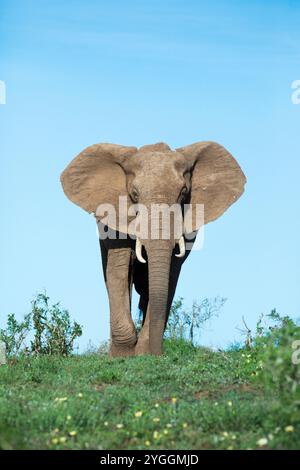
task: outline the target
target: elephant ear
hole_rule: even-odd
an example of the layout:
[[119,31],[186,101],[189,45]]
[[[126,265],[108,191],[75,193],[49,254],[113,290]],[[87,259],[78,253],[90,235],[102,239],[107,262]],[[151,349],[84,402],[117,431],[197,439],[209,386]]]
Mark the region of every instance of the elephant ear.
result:
[[[191,191],[190,210],[194,211],[195,204],[204,204],[204,219],[202,223],[207,223],[216,219],[220,216],[242,195],[246,181],[246,177],[238,164],[232,155],[222,146],[214,142],[199,142],[176,150],[185,156],[186,160],[189,162],[192,175],[191,180]],[[192,231],[199,229],[199,225],[196,220],[193,213]]]
[[116,214],[115,222],[112,218],[108,225],[114,230],[127,233],[127,224],[124,224],[119,218],[119,196],[123,196],[124,200],[129,204],[129,198],[126,185],[126,176],[123,167],[131,156],[137,152],[137,148],[105,143],[99,143],[91,146],[82,151],[78,156],[74,158],[66,168],[61,175],[61,181],[64,192],[71,201],[90,213],[98,214],[99,205],[104,204],[110,204],[115,208]]

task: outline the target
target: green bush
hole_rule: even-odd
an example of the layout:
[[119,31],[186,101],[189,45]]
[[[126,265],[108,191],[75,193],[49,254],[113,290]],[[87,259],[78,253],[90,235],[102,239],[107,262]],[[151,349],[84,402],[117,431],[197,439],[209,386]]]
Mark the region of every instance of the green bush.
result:
[[187,309],[184,306],[184,299],[181,297],[174,301],[171,308],[168,322],[165,334],[167,338],[183,340],[187,340],[194,344],[196,343],[200,336],[201,329],[203,328],[204,324],[213,318],[217,317],[222,307],[226,301],[226,299],[221,297],[209,298],[204,298],[199,302],[193,301],[191,308]]
[[24,347],[25,340],[30,330],[31,326],[31,314],[27,314],[24,318],[24,320],[20,322],[17,321],[14,314],[9,314],[7,318],[7,324],[5,329],[0,329],[0,338],[5,344],[6,348],[6,352],[8,356],[14,356],[18,355],[21,350],[24,350],[25,346]]
[[254,341],[254,350],[256,354],[260,371],[257,375],[259,379],[263,384],[266,390],[277,390],[288,402],[298,402],[300,399],[300,362],[292,359],[295,358],[295,341],[300,340],[300,328],[289,316],[281,317],[275,309],[266,318],[272,323],[271,326],[263,327],[259,326],[259,332]]
[[[23,321],[18,322],[13,314],[8,315],[6,329],[0,329],[0,340],[4,341],[8,357],[14,357],[22,353],[37,355],[56,355],[69,356],[73,351],[75,339],[82,335],[82,327],[75,321],[72,322],[68,311],[60,307],[60,302],[49,306],[49,298],[45,293],[41,293],[31,302],[32,308],[30,313],[25,316]],[[28,348],[26,341],[28,335],[34,336]]]

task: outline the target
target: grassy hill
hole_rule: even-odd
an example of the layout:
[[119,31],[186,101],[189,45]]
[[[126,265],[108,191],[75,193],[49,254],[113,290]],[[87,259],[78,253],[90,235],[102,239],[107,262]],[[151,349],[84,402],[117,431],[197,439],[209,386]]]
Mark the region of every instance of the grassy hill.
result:
[[299,402],[289,401],[279,387],[266,388],[258,378],[262,367],[254,352],[244,351],[213,352],[207,349],[194,347],[185,341],[165,341],[165,355],[161,357],[141,357],[110,359],[104,354],[96,354],[77,356],[67,358],[46,356],[23,358],[0,367],[0,447],[6,449],[241,449],[267,448],[284,449],[300,448],[300,417]]

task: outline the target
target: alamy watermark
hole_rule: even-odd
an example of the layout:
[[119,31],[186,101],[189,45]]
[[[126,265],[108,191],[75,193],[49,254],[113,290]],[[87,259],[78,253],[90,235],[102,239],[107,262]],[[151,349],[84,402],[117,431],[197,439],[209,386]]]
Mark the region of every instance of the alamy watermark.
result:
[[6,104],[6,85],[4,81],[2,80],[0,80],[0,106],[2,103],[2,105]]
[[294,80],[291,85],[291,88],[294,90],[291,96],[291,100],[293,104],[298,105],[300,104],[300,80]]
[[6,364],[6,347],[5,343],[1,340],[0,341],[0,365]]
[[292,355],[292,362],[295,366],[296,365],[300,364],[300,340],[294,340],[292,344],[292,349],[295,350]]
[[[138,239],[142,241],[151,240],[173,240],[179,243],[183,236],[185,241],[185,248],[189,250],[202,249],[204,241],[204,204],[179,204],[153,203],[146,206],[139,203],[128,205],[128,201],[126,196],[119,196],[118,208],[111,204],[100,204],[97,208],[95,215],[97,222],[99,239],[125,239],[127,238]],[[197,237],[195,242],[196,233]]]

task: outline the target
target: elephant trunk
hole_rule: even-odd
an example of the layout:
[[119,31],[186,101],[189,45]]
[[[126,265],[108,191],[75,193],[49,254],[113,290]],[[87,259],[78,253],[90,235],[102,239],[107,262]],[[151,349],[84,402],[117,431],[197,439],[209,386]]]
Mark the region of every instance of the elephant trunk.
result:
[[165,327],[168,301],[169,279],[171,260],[173,249],[173,243],[169,240],[150,240],[147,247],[149,283],[149,307],[150,321],[149,338],[150,352],[153,354],[158,355],[162,354],[162,340]]

